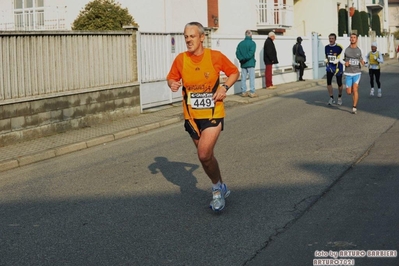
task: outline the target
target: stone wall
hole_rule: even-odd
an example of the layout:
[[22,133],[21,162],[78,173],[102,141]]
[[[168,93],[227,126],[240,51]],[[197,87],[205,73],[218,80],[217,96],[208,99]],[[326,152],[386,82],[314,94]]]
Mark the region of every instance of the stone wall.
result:
[[95,91],[54,97],[0,105],[0,146],[4,146],[23,141],[37,138],[93,125],[114,119],[132,115],[136,115],[141,112],[140,103],[140,87],[138,83],[128,85]]

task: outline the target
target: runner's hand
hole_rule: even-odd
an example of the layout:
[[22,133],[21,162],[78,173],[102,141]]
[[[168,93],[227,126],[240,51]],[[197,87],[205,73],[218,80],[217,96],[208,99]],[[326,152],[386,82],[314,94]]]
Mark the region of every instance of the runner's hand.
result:
[[182,85],[181,81],[174,81],[170,84],[170,88],[173,92],[177,92]]
[[220,85],[217,90],[214,94],[213,96],[213,100],[216,102],[217,101],[223,101],[226,97],[227,95],[226,94],[227,92],[225,87],[221,85]]

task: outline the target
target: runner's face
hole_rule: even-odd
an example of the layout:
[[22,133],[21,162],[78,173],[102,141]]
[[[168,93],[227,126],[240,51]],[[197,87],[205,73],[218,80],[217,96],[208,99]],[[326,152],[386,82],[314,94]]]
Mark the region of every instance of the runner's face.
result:
[[371,46],[371,48],[372,52],[376,52],[377,47],[373,46]]
[[333,36],[329,36],[329,39],[330,45],[334,45],[335,43],[335,37]]
[[356,44],[357,42],[357,36],[355,35],[351,35],[350,38],[350,43],[352,44]]
[[197,26],[187,26],[184,31],[184,35],[187,48],[187,51],[194,54],[198,54],[202,52],[202,41],[203,43],[205,37],[204,34],[200,35],[199,31]]

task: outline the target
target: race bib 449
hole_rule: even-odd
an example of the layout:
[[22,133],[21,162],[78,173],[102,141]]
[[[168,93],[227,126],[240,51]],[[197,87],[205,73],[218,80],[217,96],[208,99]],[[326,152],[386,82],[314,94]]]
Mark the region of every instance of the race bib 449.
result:
[[191,107],[195,109],[214,108],[213,93],[191,93],[189,98],[187,104],[191,104]]

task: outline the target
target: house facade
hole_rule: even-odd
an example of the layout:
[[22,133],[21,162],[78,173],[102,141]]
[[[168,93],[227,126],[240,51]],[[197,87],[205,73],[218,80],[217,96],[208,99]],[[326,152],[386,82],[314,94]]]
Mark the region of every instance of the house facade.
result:
[[388,10],[389,18],[389,32],[393,33],[399,30],[399,0],[388,0],[388,2],[389,8],[388,6],[389,12]]
[[[377,13],[380,17],[382,32],[391,32],[396,25],[391,23],[392,18],[397,24],[397,6],[388,7],[388,1],[399,2],[395,0],[263,0],[232,1],[228,0],[209,0],[205,1],[187,0],[153,0],[149,1],[141,0],[116,0],[123,8],[127,8],[138,24],[140,32],[154,32],[159,33],[182,32],[184,25],[191,21],[199,21],[205,26],[216,30],[220,34],[238,34],[250,29],[262,36],[272,30],[280,35],[293,36],[309,36],[314,32],[326,37],[330,32],[337,32],[338,26],[338,9],[353,7],[360,11],[366,11],[370,16]],[[27,30],[70,30],[73,22],[78,17],[79,13],[90,0],[2,0],[0,4],[0,31]]]
[[0,2],[0,31],[28,31],[51,30],[67,30],[68,28],[66,17],[69,11],[67,6],[65,4],[66,0],[4,0]]

